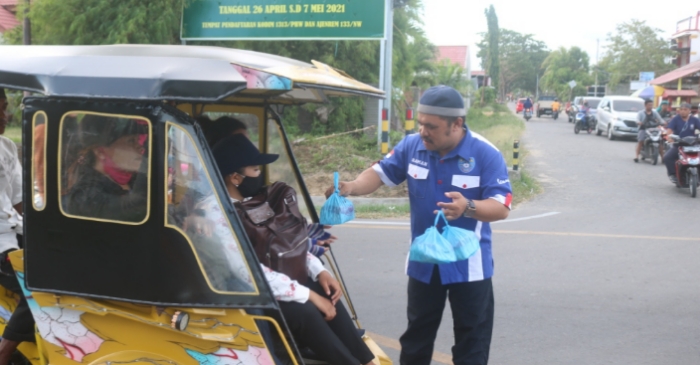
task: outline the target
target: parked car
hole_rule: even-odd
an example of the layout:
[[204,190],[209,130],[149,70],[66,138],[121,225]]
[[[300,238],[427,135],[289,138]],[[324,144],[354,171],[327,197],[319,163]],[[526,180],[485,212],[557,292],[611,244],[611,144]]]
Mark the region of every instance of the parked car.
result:
[[597,113],[596,134],[600,135],[605,131],[609,140],[614,140],[617,138],[636,138],[638,133],[637,116],[638,112],[644,109],[644,100],[638,97],[622,96],[607,96],[602,99],[597,108]]
[[598,97],[591,97],[581,96],[579,97],[575,97],[572,103],[570,108],[567,113],[568,114],[569,122],[573,122],[576,115],[585,102],[588,102],[590,109],[591,107],[590,113],[591,112],[590,116],[596,120],[597,108],[602,98]]
[[516,107],[516,113],[518,113],[522,112],[524,107],[524,103],[526,99],[527,98],[520,98],[517,100]]

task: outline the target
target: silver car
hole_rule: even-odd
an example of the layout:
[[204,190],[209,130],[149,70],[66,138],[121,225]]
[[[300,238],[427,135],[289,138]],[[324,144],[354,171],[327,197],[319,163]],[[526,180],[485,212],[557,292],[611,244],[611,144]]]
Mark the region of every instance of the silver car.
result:
[[609,140],[614,140],[617,138],[636,138],[638,133],[637,116],[638,112],[644,109],[644,100],[638,97],[622,96],[606,96],[599,104],[597,108],[597,113],[596,134],[600,135],[605,132]]

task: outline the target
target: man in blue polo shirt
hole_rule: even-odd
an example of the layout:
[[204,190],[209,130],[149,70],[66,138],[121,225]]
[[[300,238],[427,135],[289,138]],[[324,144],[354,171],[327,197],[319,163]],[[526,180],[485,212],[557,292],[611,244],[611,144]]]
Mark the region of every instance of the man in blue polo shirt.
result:
[[413,240],[432,225],[438,208],[443,210],[451,225],[474,231],[480,239],[481,250],[467,260],[441,265],[428,264],[409,261],[407,271],[409,276],[408,293],[408,328],[400,338],[401,348],[400,365],[430,365],[435,340],[446,302],[449,297],[454,320],[455,344],[453,351],[453,364],[487,364],[493,326],[494,302],[492,285],[493,265],[490,222],[505,219],[509,214],[512,195],[506,163],[498,149],[479,135],[469,130],[465,123],[465,111],[463,99],[457,91],[447,86],[436,86],[427,90],[420,100],[418,111],[419,133],[407,136],[383,160],[363,172],[353,182],[340,182],[339,187],[342,195],[365,195],[375,191],[383,184],[394,187],[407,179],[411,209],[411,232]]

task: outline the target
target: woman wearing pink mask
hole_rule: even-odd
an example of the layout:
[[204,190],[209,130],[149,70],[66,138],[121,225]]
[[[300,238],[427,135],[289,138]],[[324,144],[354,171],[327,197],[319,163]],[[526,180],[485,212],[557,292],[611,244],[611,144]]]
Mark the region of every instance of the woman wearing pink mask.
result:
[[146,218],[147,180],[146,169],[149,126],[146,120],[128,119],[91,115],[86,115],[78,124],[76,136],[80,141],[80,150],[72,156],[74,160],[64,172],[64,178],[62,182],[62,205],[65,212],[70,215],[109,220],[140,222]]

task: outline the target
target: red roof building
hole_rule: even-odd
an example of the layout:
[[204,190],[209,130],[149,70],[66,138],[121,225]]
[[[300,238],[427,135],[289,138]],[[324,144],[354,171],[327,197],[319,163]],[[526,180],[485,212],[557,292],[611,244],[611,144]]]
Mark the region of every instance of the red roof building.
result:
[[448,60],[452,63],[457,64],[464,68],[465,70],[469,70],[469,51],[468,46],[437,46],[437,60],[440,61],[444,60]]
[[20,25],[20,22],[16,19],[17,0],[0,0],[0,34]]

